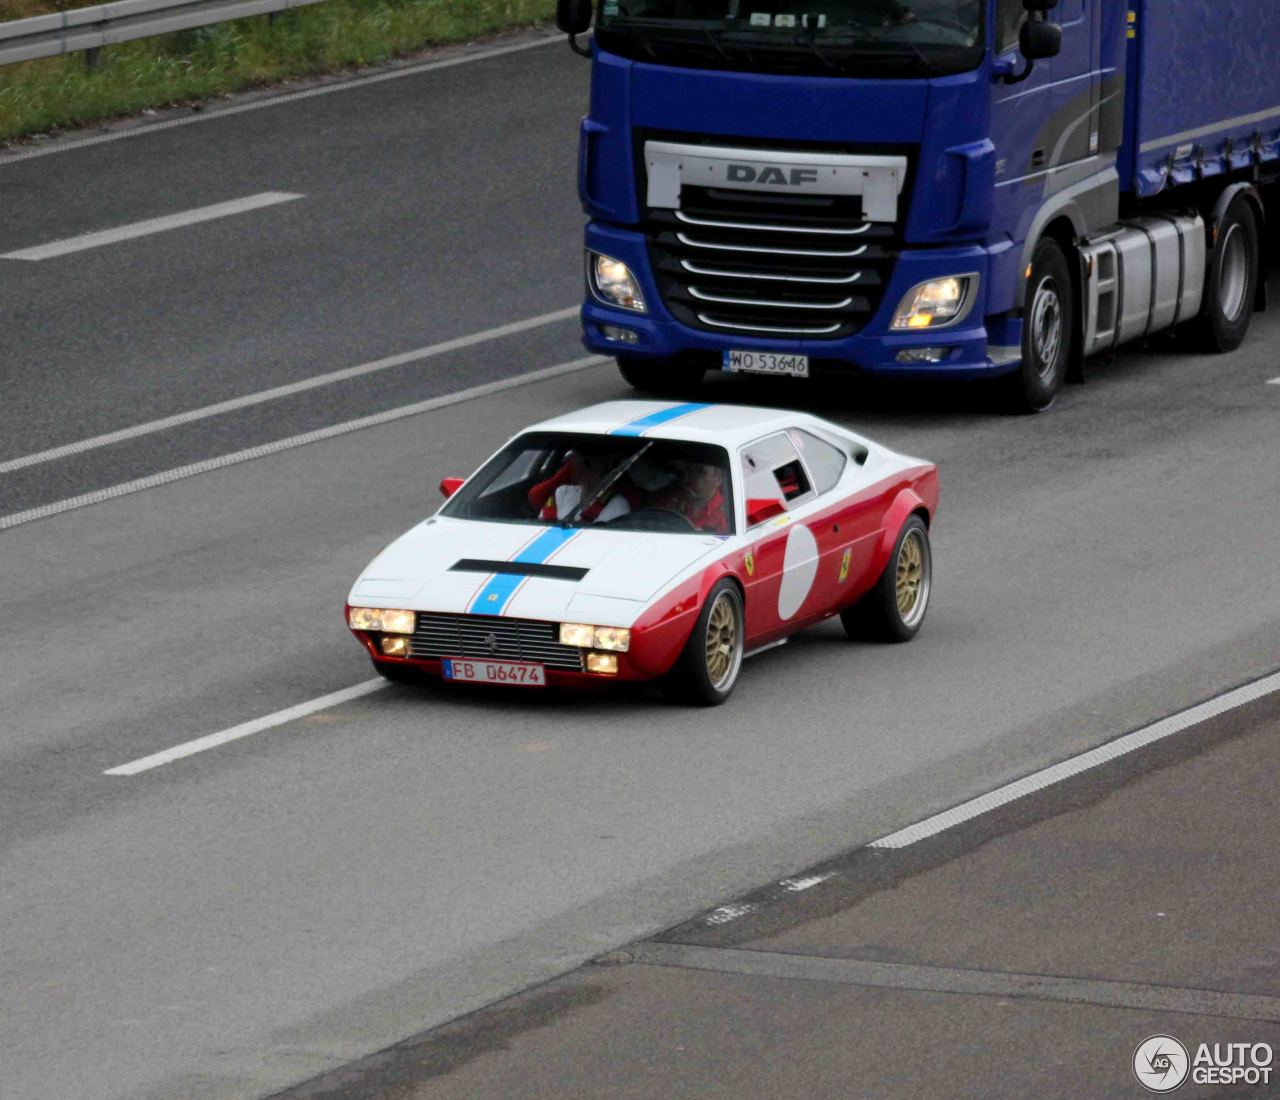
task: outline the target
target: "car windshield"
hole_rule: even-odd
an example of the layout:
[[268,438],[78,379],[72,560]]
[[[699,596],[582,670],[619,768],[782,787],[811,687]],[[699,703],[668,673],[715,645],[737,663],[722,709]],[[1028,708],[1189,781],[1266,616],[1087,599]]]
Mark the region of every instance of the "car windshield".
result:
[[968,70],[980,63],[982,44],[982,5],[976,0],[601,0],[596,29],[602,48],[638,59],[673,64],[767,72],[785,71],[835,75],[931,75]]
[[713,445],[642,437],[536,432],[518,437],[489,461],[447,502],[441,514],[461,519],[667,533],[733,534],[734,524],[728,457],[724,449]]

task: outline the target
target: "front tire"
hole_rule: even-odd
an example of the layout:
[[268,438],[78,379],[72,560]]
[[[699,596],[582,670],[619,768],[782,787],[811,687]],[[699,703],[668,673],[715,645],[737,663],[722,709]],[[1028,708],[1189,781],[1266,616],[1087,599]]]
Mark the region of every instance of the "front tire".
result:
[[705,373],[705,369],[677,360],[657,358],[653,359],[618,356],[617,363],[620,374],[630,386],[640,392],[663,397],[676,397],[685,395],[697,389]]
[[1261,242],[1258,218],[1251,202],[1241,194],[1232,201],[1218,227],[1217,241],[1209,260],[1203,311],[1198,321],[1199,341],[1207,351],[1223,353],[1233,351],[1241,346],[1251,326],[1260,275]]
[[1034,251],[1023,322],[1021,366],[1005,380],[1005,395],[1012,411],[1024,414],[1044,412],[1052,406],[1065,379],[1071,358],[1075,336],[1076,309],[1074,285],[1069,264],[1061,246],[1052,238],[1045,238],[1038,243]]
[[738,679],[743,657],[745,619],[742,594],[733,580],[722,579],[714,585],[707,597],[693,629],[664,686],[668,696],[678,702],[701,706],[718,706],[728,699]]
[[919,515],[912,515],[902,527],[888,562],[877,582],[857,603],[841,612],[841,621],[850,639],[900,643],[910,641],[918,632],[924,620],[931,592],[932,558],[927,526]]

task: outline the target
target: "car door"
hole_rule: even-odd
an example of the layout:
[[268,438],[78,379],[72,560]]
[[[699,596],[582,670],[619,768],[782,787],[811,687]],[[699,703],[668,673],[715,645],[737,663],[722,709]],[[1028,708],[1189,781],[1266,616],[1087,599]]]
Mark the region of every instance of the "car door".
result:
[[[994,83],[992,105],[992,136],[996,149],[996,178],[1004,197],[997,204],[997,222],[993,229],[1009,233],[1015,241],[1023,240],[1040,201],[1063,185],[1098,169],[1089,166],[1099,153],[1100,131],[1098,91],[1100,83],[1094,25],[1101,0],[1061,0],[1047,17],[1063,29],[1062,49],[1058,57],[1037,61],[1029,79],[1017,84]],[[995,0],[992,32],[996,57],[1021,69],[1025,63],[1018,49],[1018,30],[1027,16],[1022,0]]]
[[752,442],[739,451],[745,500],[778,500],[785,511],[747,530],[746,577],[746,635],[748,646],[764,644],[786,634],[812,616],[822,603],[816,584],[820,561],[820,544],[813,528],[821,507],[819,494],[792,438],[783,430]]
[[817,510],[810,524],[818,544],[819,566],[815,582],[815,602],[821,614],[829,614],[847,605],[864,588],[863,577],[870,565],[881,529],[885,505],[884,494],[865,486],[866,479],[861,473],[867,455],[864,449],[856,453],[804,429],[796,428],[789,433],[808,469],[818,494]]

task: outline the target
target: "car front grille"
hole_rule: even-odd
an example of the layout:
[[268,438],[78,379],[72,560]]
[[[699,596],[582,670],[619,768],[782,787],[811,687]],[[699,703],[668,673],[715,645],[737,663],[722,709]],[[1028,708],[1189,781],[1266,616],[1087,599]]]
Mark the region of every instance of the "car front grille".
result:
[[788,196],[685,186],[682,191],[680,210],[650,209],[645,220],[652,265],[666,306],[680,322],[703,330],[778,338],[840,339],[859,331],[878,309],[900,247],[895,226],[862,220],[860,196]]
[[536,662],[557,670],[582,671],[582,658],[580,649],[559,643],[559,627],[556,623],[485,616],[419,612],[410,647],[411,657],[470,657],[484,659]]

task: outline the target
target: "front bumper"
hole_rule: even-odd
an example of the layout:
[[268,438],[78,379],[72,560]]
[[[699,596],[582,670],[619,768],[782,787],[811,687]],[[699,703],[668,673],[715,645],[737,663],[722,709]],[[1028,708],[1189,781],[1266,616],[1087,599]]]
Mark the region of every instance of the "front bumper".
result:
[[[688,638],[700,609],[694,599],[673,606],[662,614],[651,614],[646,622],[632,626],[631,646],[627,651],[617,653],[617,674],[593,673],[585,670],[585,660],[581,669],[558,668],[531,657],[500,653],[488,657],[478,654],[461,652],[446,655],[472,660],[527,661],[544,664],[548,684],[554,686],[579,687],[617,682],[634,682],[656,680],[670,670]],[[374,632],[352,629],[352,633],[376,664],[412,668],[437,676],[443,676],[442,658],[437,656],[387,657],[380,652],[378,645],[380,635]]]
[[[640,232],[592,222],[586,227],[586,248],[624,262],[637,280],[649,311],[645,314],[606,305],[589,289],[581,313],[584,345],[593,352],[644,359],[683,359],[715,370],[720,367],[723,352],[730,350],[757,350],[809,356],[815,373],[862,372],[917,377],[979,378],[997,376],[1017,368],[1017,357],[1008,351],[1020,341],[1020,325],[1015,321],[1002,322],[999,334],[989,334],[986,325],[990,255],[981,247],[905,251],[900,254],[878,310],[861,331],[845,339],[766,338],[748,333],[722,335],[678,322],[665,307],[652,273],[646,240]],[[980,275],[976,299],[965,320],[956,326],[913,332],[888,331],[898,303],[911,288],[925,281],[970,272]],[[946,348],[941,362],[899,362],[898,353],[917,348]],[[604,325],[624,329],[634,334],[635,343],[605,338]]]

